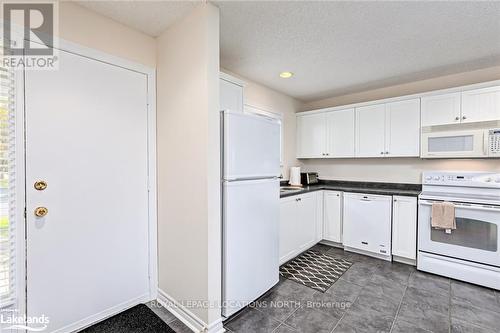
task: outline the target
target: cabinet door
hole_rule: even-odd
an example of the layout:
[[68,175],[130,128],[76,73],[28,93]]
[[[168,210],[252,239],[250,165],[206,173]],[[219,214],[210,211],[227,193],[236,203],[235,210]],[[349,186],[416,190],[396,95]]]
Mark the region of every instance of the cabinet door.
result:
[[326,115],[327,129],[327,157],[354,157],[355,153],[355,109],[347,109],[344,110],[328,112]]
[[317,113],[319,114],[297,115],[297,158],[312,158],[325,157],[326,151],[326,130],[325,113]]
[[449,124],[460,123],[461,109],[461,93],[452,93],[433,96],[423,97],[421,100],[421,106],[422,126],[444,125]]
[[416,260],[416,250],[417,228],[417,197],[395,196],[393,198],[393,211],[392,234],[392,254],[409,259]]
[[420,98],[408,100],[390,103],[386,104],[386,156],[396,157],[415,156],[420,156]]
[[295,196],[280,199],[280,217],[279,240],[279,259],[280,265],[293,257],[296,250],[297,245],[295,240],[296,236],[297,222],[298,222],[297,215],[297,207],[298,205]]
[[234,111],[243,112],[243,87],[234,83],[227,81],[223,79],[220,79],[220,110],[229,110]]
[[356,147],[356,157],[385,157],[385,119],[386,109],[385,104],[376,105],[356,108],[356,130],[357,134]]
[[392,198],[389,196],[349,193],[344,193],[343,216],[343,244],[346,246],[375,253],[379,255],[391,256],[391,236]]
[[498,86],[462,92],[462,122],[465,123],[470,122],[485,121],[500,120],[500,87]]
[[316,242],[322,241],[323,237],[323,224],[324,208],[323,210],[324,202],[323,198],[324,196],[324,191],[317,191],[316,194]]
[[339,243],[342,243],[342,192],[332,191],[324,191],[324,234],[323,238],[327,240]]
[[316,220],[317,216],[316,193],[311,193],[298,196],[298,208],[297,216],[298,220],[297,227],[294,231],[296,237],[297,243],[297,247],[300,252],[311,246],[315,244],[316,234]]

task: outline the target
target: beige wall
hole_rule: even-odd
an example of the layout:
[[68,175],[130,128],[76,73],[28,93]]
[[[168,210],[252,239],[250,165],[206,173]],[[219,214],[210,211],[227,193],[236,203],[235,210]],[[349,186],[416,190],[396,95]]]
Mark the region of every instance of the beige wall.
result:
[[[367,159],[303,160],[302,168],[306,171],[318,171],[321,178],[332,179],[362,181],[421,183],[421,174],[423,170],[488,171],[495,171],[500,172],[500,162],[496,160],[459,160],[455,159],[439,160],[424,160],[417,158],[389,158],[385,159]],[[452,75],[379,89],[321,100],[303,105],[302,110],[311,110],[317,108],[329,107],[411,94],[500,79],[500,66]]]
[[59,36],[66,40],[116,56],[151,67],[156,67],[156,40],[144,34],[73,3],[66,1],[59,2]]
[[[158,38],[157,98],[158,203],[159,289],[178,302],[198,300],[221,301],[221,236],[219,150],[219,13],[216,7],[207,3],[202,3]],[[201,307],[187,307],[191,312],[208,325],[220,318],[220,310]]]
[[231,72],[225,69],[220,70],[224,72],[245,81],[244,96],[244,103],[260,109],[274,113],[278,113],[282,115],[283,145],[283,163],[282,172],[284,179],[288,179],[289,168],[292,166],[297,166],[301,164],[295,157],[295,136],[296,120],[295,113],[301,109],[302,103],[295,99],[289,96],[247,79],[237,74]]

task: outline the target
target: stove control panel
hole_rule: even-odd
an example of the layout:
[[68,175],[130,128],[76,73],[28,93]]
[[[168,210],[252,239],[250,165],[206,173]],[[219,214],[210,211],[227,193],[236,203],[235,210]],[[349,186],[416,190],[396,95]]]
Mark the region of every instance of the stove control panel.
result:
[[451,172],[432,171],[422,173],[422,183],[425,185],[458,186],[483,187],[500,188],[500,173],[478,172]]

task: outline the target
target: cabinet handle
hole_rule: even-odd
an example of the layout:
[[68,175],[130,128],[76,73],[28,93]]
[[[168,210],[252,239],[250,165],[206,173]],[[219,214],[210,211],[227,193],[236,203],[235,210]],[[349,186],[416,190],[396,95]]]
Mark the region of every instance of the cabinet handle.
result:
[[457,121],[460,120],[460,117],[456,116],[458,117],[455,117],[456,122]]
[[367,245],[368,245],[368,242],[361,242],[362,244]]
[[382,154],[384,154],[383,150],[380,154],[384,155]]
[[385,154],[389,154],[389,151],[386,151]]
[[468,118],[465,116],[462,117],[463,121],[464,120]]

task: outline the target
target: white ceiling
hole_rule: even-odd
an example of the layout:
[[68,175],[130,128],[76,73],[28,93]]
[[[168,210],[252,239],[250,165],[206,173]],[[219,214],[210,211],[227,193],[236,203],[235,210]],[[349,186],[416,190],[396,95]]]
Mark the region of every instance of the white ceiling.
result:
[[78,4],[128,26],[154,37],[158,36],[177,20],[181,18],[201,2],[201,0],[195,1],[178,1],[158,0],[154,1],[142,0],[115,0],[111,1],[91,0],[75,1]]
[[[250,79],[306,102],[327,97],[371,89],[496,65],[500,65],[500,2],[494,1],[458,2],[410,2],[406,1],[394,2],[320,1],[316,2],[292,1],[214,1],[221,11],[221,66]],[[156,37],[176,20],[184,15],[199,2],[145,1],[122,2],[107,1],[103,2],[80,2],[83,6]],[[291,79],[285,80],[278,77],[280,71],[292,71],[296,75]]]

